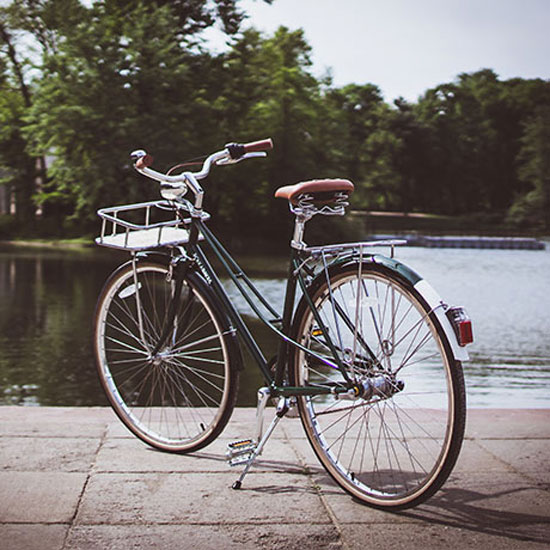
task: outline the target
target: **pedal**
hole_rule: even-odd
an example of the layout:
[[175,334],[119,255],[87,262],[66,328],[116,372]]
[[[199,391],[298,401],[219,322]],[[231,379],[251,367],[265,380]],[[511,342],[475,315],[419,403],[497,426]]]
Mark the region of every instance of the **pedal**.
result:
[[229,466],[231,467],[247,463],[251,458],[255,451],[257,446],[254,440],[250,439],[240,440],[228,444],[226,455],[226,459]]

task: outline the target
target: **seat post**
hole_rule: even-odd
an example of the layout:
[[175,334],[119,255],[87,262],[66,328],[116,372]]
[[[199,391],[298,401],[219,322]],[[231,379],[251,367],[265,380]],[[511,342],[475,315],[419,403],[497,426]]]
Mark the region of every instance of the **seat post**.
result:
[[354,189],[353,183],[348,180],[334,179],[326,179],[324,180],[312,180],[278,188],[275,193],[275,197],[289,200],[289,208],[296,216],[293,238],[291,242],[291,247],[297,250],[305,250],[307,246],[303,239],[306,222],[316,214],[335,215],[343,215],[348,204],[347,199]]
[[291,247],[298,250],[303,250],[308,246],[303,240],[305,229],[305,223],[313,216],[302,213],[295,212],[295,221],[293,237],[291,243]]

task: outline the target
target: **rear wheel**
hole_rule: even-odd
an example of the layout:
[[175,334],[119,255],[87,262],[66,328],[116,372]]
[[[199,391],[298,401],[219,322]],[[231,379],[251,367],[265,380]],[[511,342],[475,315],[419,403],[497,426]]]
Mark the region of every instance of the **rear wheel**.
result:
[[412,285],[388,269],[371,262],[357,263],[331,269],[311,291],[311,296],[321,320],[319,324],[303,299],[297,310],[293,334],[301,344],[322,356],[332,358],[326,334],[330,337],[352,381],[356,383],[358,390],[344,396],[336,394],[346,385],[341,373],[298,349],[291,360],[290,370],[296,385],[329,385],[334,389],[331,395],[298,398],[298,407],[306,433],[318,458],[336,482],[353,496],[375,507],[399,509],[414,506],[425,500],[441,487],[454,466],[462,443],[465,421],[465,392],[461,364],[455,360],[446,336],[434,314]]
[[190,452],[205,446],[218,436],[228,421],[235,404],[238,388],[238,371],[235,358],[240,357],[233,329],[225,316],[221,314],[205,283],[196,274],[190,274],[184,282],[180,296],[176,297],[178,313],[160,350],[155,349],[166,322],[169,305],[174,299],[175,285],[165,265],[138,261],[135,272],[131,263],[121,267],[107,282],[99,298],[96,311],[94,345],[99,377],[111,405],[124,424],[137,436],[154,447],[171,452]]

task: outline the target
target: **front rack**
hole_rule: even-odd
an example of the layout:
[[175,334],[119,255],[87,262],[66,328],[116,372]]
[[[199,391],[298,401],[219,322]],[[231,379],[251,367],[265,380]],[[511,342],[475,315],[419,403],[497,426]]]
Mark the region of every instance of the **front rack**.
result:
[[[185,208],[173,202],[164,200],[110,207],[98,210],[98,214],[102,219],[101,235],[95,240],[96,244],[112,248],[133,251],[137,251],[168,246],[175,246],[187,243],[189,239],[189,230],[185,227],[191,223],[191,217],[181,217],[181,211],[186,212]],[[204,211],[201,215],[201,219],[205,221],[211,216]]]

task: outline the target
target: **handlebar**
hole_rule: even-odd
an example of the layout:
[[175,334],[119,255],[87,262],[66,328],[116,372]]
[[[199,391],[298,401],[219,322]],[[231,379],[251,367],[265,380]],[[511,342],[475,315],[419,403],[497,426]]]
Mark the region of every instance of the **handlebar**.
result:
[[273,142],[271,138],[266,138],[266,139],[248,143],[243,145],[246,152],[254,152],[265,151],[273,149]]
[[246,153],[261,152],[273,149],[273,143],[271,137],[266,139],[244,144],[232,143],[226,145],[227,150],[232,160],[236,160],[242,158]]
[[139,157],[135,163],[136,168],[146,168],[152,165],[152,164],[154,160],[153,156],[148,154],[146,154],[140,157]]
[[233,164],[249,158],[264,157],[267,151],[274,147],[271,138],[242,144],[234,143],[227,144],[224,149],[208,156],[199,172],[186,172],[173,176],[167,175],[152,169],[153,157],[142,150],[137,150],[131,153],[131,157],[134,161],[134,166],[137,171],[150,178],[160,182],[167,187],[174,189],[180,189],[184,187],[189,187],[195,195],[195,209],[200,210],[202,206],[202,200],[204,193],[198,181],[207,177],[213,164],[222,165]]

